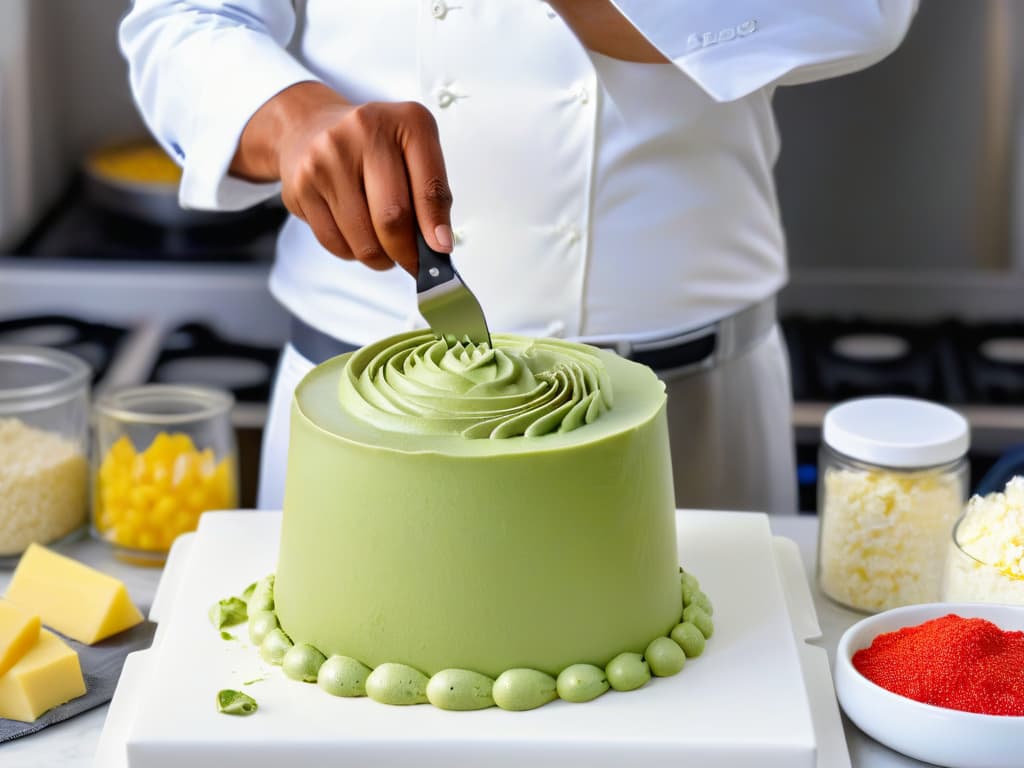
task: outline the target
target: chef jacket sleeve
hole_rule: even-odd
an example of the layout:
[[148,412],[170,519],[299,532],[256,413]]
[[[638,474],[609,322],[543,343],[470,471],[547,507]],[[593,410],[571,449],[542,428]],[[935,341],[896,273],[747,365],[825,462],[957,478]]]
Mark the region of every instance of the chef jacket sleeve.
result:
[[660,51],[714,99],[723,102],[738,99],[767,86],[797,84],[837,76],[868,67],[892,52],[904,37],[917,7],[917,0],[738,0],[729,3],[718,0],[612,0],[621,13]]
[[235,0],[231,2],[167,0],[136,0],[118,30],[121,48],[128,61],[132,91],[146,123],[166,150],[184,167],[178,200],[186,208],[233,210],[249,207],[276,194],[280,185],[250,183],[227,174],[243,129],[258,108],[281,90],[298,82],[318,79],[284,49],[295,28],[295,13],[291,0]]

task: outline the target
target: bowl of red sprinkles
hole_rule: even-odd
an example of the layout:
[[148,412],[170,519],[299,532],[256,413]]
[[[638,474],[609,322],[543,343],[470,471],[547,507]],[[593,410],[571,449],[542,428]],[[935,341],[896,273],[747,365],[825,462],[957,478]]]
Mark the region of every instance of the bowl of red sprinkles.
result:
[[923,761],[950,768],[1021,768],[1024,764],[1024,606],[965,603],[932,603],[895,608],[866,618],[851,626],[838,641],[834,674],[837,696],[846,715],[865,733],[894,750]]

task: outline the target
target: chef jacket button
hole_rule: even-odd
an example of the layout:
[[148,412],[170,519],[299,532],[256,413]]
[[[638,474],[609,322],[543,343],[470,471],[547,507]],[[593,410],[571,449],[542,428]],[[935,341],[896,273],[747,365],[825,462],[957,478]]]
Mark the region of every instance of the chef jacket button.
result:
[[455,100],[455,95],[447,89],[442,89],[438,92],[437,99],[438,106],[442,108],[448,108]]
[[442,0],[435,0],[431,4],[431,12],[434,18],[439,20],[443,20],[447,14],[448,8],[447,4]]
[[566,229],[566,235],[569,242],[574,244],[580,240],[581,234],[579,229],[575,227],[570,227]]
[[462,228],[455,228],[453,231],[453,240],[454,244],[459,244],[465,240],[465,230]]
[[589,100],[589,90],[583,85],[579,85],[575,91],[575,96],[578,101],[582,104],[586,104]]

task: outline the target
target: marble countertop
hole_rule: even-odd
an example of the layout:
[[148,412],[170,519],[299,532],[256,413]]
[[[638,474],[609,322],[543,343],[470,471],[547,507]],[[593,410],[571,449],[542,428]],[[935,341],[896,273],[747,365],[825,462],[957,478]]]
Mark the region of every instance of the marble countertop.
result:
[[[85,768],[93,765],[93,758],[108,708],[104,705],[29,736],[0,744],[0,764],[5,768]],[[832,663],[839,637],[846,628],[859,619],[861,615],[841,607],[827,599],[815,585],[814,574],[817,539],[817,517],[774,517],[769,520],[774,533],[797,541],[812,588],[812,593],[823,635],[819,644],[826,649]],[[61,551],[123,579],[133,599],[146,612],[155,592],[161,573],[160,569],[133,566],[117,561],[108,545],[89,539],[83,539],[64,546]],[[843,718],[852,764],[855,768],[911,768],[925,764],[900,755],[877,743]],[[10,571],[0,569],[0,592],[5,588],[10,577]]]

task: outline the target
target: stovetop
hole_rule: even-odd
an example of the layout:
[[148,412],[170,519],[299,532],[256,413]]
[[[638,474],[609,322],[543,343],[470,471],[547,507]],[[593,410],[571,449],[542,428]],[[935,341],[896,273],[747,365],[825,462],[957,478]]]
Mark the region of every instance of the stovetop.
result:
[[280,350],[280,345],[240,337],[215,325],[216,318],[187,321],[171,326],[155,323],[120,326],[58,314],[37,314],[0,321],[0,345],[9,344],[52,347],[72,353],[89,363],[93,370],[92,383],[96,391],[146,383],[158,383],[207,386],[227,390],[236,398],[232,418],[238,427],[261,427],[264,421]]
[[150,382],[173,384],[197,384],[229,390],[238,403],[265,403],[269,401],[271,387],[280,349],[252,344],[219,333],[207,324],[191,321],[172,329],[163,336],[158,354],[147,379]]
[[950,340],[954,349],[956,362],[964,375],[966,401],[1024,406],[1024,322],[1008,323],[987,323],[970,326],[958,325],[953,329]]
[[1007,405],[1024,407],[1024,322],[974,323],[951,319],[935,323],[880,322],[862,318],[817,318],[790,316],[781,321],[791,360],[795,401],[837,402],[854,397],[887,394],[914,396],[954,405]]
[[287,214],[280,205],[266,204],[242,213],[234,212],[225,216],[223,222],[193,226],[159,226],[128,216],[113,213],[90,202],[82,192],[81,183],[75,183],[54,207],[14,249],[14,254],[21,258],[150,262],[173,261],[196,263],[270,262],[273,257],[277,233]]
[[129,335],[129,329],[104,323],[87,321],[63,315],[46,314],[0,321],[0,344],[39,346],[53,347],[74,354],[89,364],[93,372],[93,384],[97,383],[106,376],[120,347]]

